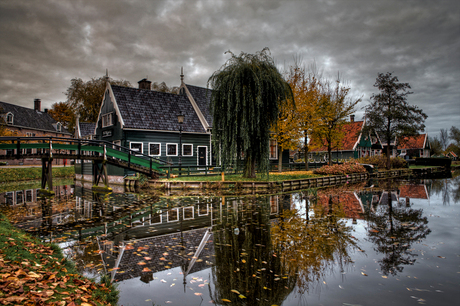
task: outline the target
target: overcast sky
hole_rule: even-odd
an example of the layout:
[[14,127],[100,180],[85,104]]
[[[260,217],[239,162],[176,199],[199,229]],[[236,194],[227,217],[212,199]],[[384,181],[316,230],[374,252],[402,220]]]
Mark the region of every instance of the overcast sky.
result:
[[[42,108],[51,107],[52,103],[66,100],[65,93],[73,77],[85,80],[104,75],[107,68],[111,78],[129,80],[134,87],[143,77],[172,86],[180,85],[180,67],[183,65],[186,83],[205,87],[211,74],[222,66],[229,57],[225,51],[254,53],[268,47],[280,70],[293,63],[293,57],[301,57],[307,66],[314,62],[331,80],[339,72],[349,83],[355,96],[364,96],[360,108],[369,103],[370,96],[378,91],[373,87],[378,73],[393,72],[401,82],[409,83],[414,93],[408,97],[409,103],[417,105],[428,115],[427,130],[431,136],[438,135],[441,128],[460,127],[460,0],[427,1],[421,0],[349,0],[297,1],[279,0],[227,1],[96,0],[44,0],[40,1],[20,0],[1,0],[0,5],[0,101],[32,107],[34,98],[42,99]],[[363,110],[357,110],[357,120],[362,118]]]

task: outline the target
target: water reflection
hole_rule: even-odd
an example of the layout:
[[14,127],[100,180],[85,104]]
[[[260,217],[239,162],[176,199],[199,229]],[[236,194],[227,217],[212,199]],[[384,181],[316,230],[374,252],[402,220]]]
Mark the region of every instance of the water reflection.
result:
[[[308,190],[293,193],[268,196],[186,197],[175,196],[163,197],[147,194],[118,194],[96,193],[80,187],[68,186],[69,197],[37,198],[35,204],[27,203],[28,210],[23,208],[23,203],[9,205],[11,197],[4,197],[3,209],[16,217],[17,225],[42,237],[59,242],[66,255],[74,260],[81,272],[92,278],[105,273],[122,288],[122,303],[140,305],[149,299],[156,304],[163,304],[174,299],[174,304],[196,304],[212,302],[217,304],[254,305],[279,305],[303,299],[319,290],[332,275],[353,274],[360,259],[376,252],[376,266],[383,276],[397,276],[404,273],[404,269],[419,260],[414,244],[424,242],[430,233],[427,213],[413,204],[422,201],[429,202],[446,187],[435,179],[401,184],[380,181],[330,189]],[[458,177],[447,182],[451,204],[458,196],[459,182]],[[133,294],[131,282],[138,283],[134,287],[153,286],[159,290],[147,290]],[[354,238],[356,229],[362,229],[365,234],[363,239]]]

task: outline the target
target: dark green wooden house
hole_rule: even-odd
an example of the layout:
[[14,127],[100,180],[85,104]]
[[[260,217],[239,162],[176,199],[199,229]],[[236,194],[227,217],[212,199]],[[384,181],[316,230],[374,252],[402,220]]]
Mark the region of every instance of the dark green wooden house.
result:
[[[139,88],[131,88],[107,84],[95,129],[95,139],[107,141],[177,165],[180,157],[182,166],[207,166],[212,164],[211,132],[212,120],[208,107],[211,93],[209,89],[185,84],[181,74],[181,83],[178,94],[168,93],[151,90],[151,81],[144,79],[138,82]],[[109,170],[109,175],[125,176],[129,173],[125,170],[111,166]],[[181,113],[184,117],[182,125],[178,121],[178,117]]]

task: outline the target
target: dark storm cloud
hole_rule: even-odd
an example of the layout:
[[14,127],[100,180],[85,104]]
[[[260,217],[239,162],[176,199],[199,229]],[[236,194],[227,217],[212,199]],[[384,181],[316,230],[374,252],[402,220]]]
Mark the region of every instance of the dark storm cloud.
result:
[[428,114],[427,129],[433,136],[442,128],[458,125],[460,114],[460,90],[457,84],[460,77],[460,32],[460,4],[456,1],[278,1],[135,1],[71,1],[59,0],[37,1],[16,0],[0,2],[0,29],[2,40],[0,47],[0,100],[31,107],[34,98],[41,98],[45,106],[50,107],[53,102],[66,100],[64,93],[73,77],[85,80],[103,75],[108,68],[111,77],[128,80],[133,84],[147,76],[153,81],[165,81],[169,85],[179,85],[179,68],[183,65],[187,83],[205,86],[208,77],[230,57],[223,52],[230,50],[236,54],[242,51],[252,53],[268,46],[281,69],[300,56],[307,65],[313,62],[332,80],[339,72],[349,82],[355,96],[363,96],[363,107],[375,91],[373,85],[378,72],[393,72],[401,81],[410,83],[414,92],[409,98],[410,104],[416,104]]

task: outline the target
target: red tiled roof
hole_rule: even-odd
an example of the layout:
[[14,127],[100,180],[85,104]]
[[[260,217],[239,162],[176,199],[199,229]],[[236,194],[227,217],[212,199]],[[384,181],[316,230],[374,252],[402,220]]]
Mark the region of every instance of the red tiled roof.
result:
[[[352,151],[359,139],[359,133],[362,129],[364,125],[364,121],[355,121],[353,122],[348,122],[344,124],[341,128],[345,135],[344,136],[341,147],[338,149],[341,151]],[[316,152],[327,151],[327,147],[324,143],[323,146],[310,150]],[[310,145],[317,146],[313,141]]]
[[457,157],[457,156],[453,151],[449,151],[451,152],[447,153],[447,155],[451,155],[453,157]]
[[402,137],[402,139],[401,137],[398,145],[398,149],[423,149],[425,145],[427,134],[419,134],[421,135]]
[[427,189],[426,191],[425,185],[403,185],[405,186],[400,186],[399,191],[400,189],[400,198],[404,198],[406,197],[418,199],[428,199]]

